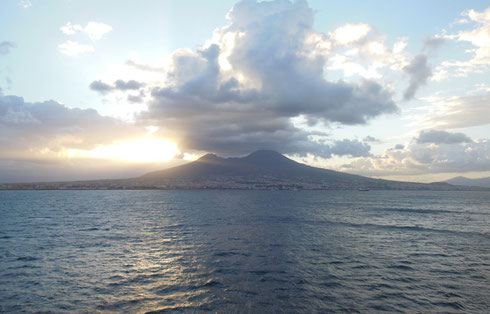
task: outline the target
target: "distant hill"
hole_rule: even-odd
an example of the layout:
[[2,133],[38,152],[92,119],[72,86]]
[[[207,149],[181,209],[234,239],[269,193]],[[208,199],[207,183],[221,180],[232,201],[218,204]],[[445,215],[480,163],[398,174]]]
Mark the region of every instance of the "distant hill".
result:
[[453,178],[446,181],[447,183],[456,185],[473,186],[490,188],[490,177],[487,177],[475,179],[471,179],[466,177],[460,176]]
[[452,185],[443,182],[428,184],[375,179],[336,171],[308,166],[294,161],[274,151],[266,150],[260,150],[240,158],[223,158],[213,154],[208,154],[191,163],[159,171],[151,172],[136,178],[113,180],[103,180],[60,182],[12,184],[1,184],[0,189],[275,189],[279,190],[324,189],[344,190],[346,189],[366,191],[371,190],[480,190],[485,188]]

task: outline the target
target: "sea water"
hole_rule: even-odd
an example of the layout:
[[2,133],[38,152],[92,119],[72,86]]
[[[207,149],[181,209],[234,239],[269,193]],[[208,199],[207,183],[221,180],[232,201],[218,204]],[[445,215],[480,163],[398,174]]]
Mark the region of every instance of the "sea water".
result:
[[342,191],[0,191],[0,312],[95,312],[147,312],[172,311],[195,312],[381,312],[488,312],[490,308],[490,192]]

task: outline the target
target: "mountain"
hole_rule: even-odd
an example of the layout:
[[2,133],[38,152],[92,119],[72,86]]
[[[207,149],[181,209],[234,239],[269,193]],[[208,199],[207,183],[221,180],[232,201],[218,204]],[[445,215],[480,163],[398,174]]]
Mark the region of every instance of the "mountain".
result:
[[375,189],[421,190],[454,190],[459,188],[446,183],[438,183],[428,184],[404,182],[376,179],[325,169],[308,166],[294,161],[277,152],[268,150],[260,150],[240,158],[223,158],[213,154],[208,154],[191,163],[165,170],[148,173],[136,179],[151,186],[193,188],[279,189],[360,189],[364,190]]
[[294,161],[274,151],[264,150],[260,150],[241,158],[225,158],[219,157],[214,154],[207,154],[194,162],[184,165],[160,171],[148,173],[140,177],[141,180],[147,180],[155,182],[180,179],[179,180],[205,181],[225,179],[231,180],[280,181],[288,181],[318,183],[344,183],[366,181],[377,181],[377,180],[330,170],[312,167]]
[[113,180],[104,180],[11,184],[0,184],[0,189],[289,189],[293,190],[306,189],[323,189],[388,190],[480,190],[485,188],[478,187],[458,186],[442,182],[429,184],[384,180],[371,178],[325,169],[308,166],[294,161],[274,151],[266,150],[260,150],[240,158],[223,158],[213,154],[208,154],[191,163],[163,170],[148,173],[136,178]]
[[457,185],[472,186],[483,187],[490,188],[490,177],[479,178],[477,179],[472,179],[461,176],[457,177],[455,177],[444,182],[451,184]]

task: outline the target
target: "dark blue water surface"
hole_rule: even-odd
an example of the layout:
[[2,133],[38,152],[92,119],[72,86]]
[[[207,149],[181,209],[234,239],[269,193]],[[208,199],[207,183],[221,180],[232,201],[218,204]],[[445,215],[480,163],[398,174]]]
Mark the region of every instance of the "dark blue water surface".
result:
[[94,312],[209,311],[218,312],[396,312],[488,312],[490,308],[490,192],[312,191],[0,191],[0,311],[10,312],[65,311]]

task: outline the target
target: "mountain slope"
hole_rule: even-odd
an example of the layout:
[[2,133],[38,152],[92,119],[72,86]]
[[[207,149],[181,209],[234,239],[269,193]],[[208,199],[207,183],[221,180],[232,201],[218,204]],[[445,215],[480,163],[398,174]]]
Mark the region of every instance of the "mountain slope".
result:
[[459,186],[442,182],[429,184],[405,182],[376,179],[308,166],[294,161],[276,152],[267,150],[261,150],[240,158],[225,158],[219,157],[214,154],[208,154],[193,162],[172,168],[148,173],[136,178],[113,180],[103,180],[60,182],[50,182],[15,184],[0,184],[0,189],[295,189],[335,189],[388,190],[490,190],[481,187]]
[[369,178],[308,166],[294,161],[274,151],[260,150],[241,158],[222,158],[212,154],[208,154],[191,163],[165,170],[148,173],[140,177],[142,180],[165,180],[172,179],[205,180],[214,179],[224,176],[234,178],[254,178],[268,176],[278,179],[290,180],[292,179],[321,182],[327,179],[337,182],[346,182],[354,180],[375,180]]
[[490,188],[490,177],[479,178],[477,179],[472,179],[461,176],[444,181],[450,184],[459,185],[470,186],[474,186]]
[[165,170],[147,173],[137,179],[150,185],[173,186],[179,183],[181,187],[192,188],[272,188],[287,189],[291,188],[320,189],[397,189],[420,190],[445,190],[458,188],[446,183],[428,184],[393,181],[369,178],[305,165],[294,161],[276,152],[267,150],[260,150],[241,158],[222,158],[212,154],[208,154],[193,162],[188,164]]

